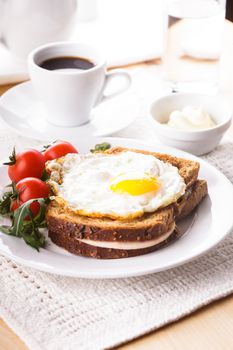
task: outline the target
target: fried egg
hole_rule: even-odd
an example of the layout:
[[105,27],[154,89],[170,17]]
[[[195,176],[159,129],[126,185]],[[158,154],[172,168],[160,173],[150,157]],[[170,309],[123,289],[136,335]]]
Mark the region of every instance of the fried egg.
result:
[[69,208],[76,213],[92,217],[107,217],[119,219],[133,218],[138,217],[144,214],[153,212],[174,202],[184,194],[186,186],[176,167],[162,161],[151,155],[146,155],[131,151],[128,151],[116,154],[103,154],[99,153],[83,155],[75,154],[65,156],[62,163],[62,183],[57,185],[57,195],[66,203]]

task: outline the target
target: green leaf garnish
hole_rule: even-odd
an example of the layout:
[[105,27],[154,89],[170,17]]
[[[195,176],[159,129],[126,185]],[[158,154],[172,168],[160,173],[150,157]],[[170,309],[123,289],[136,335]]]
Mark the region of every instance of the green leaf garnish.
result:
[[10,213],[11,199],[12,193],[10,190],[9,192],[5,192],[3,195],[1,200],[0,201],[0,215],[8,215]]
[[91,154],[92,153],[104,151],[111,148],[111,144],[106,142],[100,144],[96,144],[94,149],[90,149]]
[[16,189],[16,186],[14,182],[12,182],[12,183],[6,186],[6,188],[11,188],[11,190],[9,191],[7,191],[3,194],[1,199],[0,200],[0,215],[4,215],[3,216],[12,214],[11,213],[11,204],[13,200],[14,200],[18,201],[19,193]]
[[46,181],[49,179],[49,176],[47,172],[45,171],[47,170],[44,170],[41,177],[41,180],[45,182]]
[[[0,226],[1,231],[9,235],[21,238],[23,238],[26,243],[38,251],[40,250],[38,249],[45,246],[45,239],[44,235],[40,231],[40,229],[46,227],[45,212],[46,214],[46,206],[49,200],[48,198],[44,199],[45,198],[33,199],[26,202],[16,209],[12,217],[12,226],[6,226],[4,225]],[[33,202],[38,202],[40,205],[40,210],[38,214],[34,217],[31,211],[30,206]]]

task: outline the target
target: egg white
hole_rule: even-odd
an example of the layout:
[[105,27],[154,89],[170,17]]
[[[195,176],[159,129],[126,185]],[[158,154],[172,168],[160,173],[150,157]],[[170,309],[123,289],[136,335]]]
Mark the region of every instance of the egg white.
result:
[[[117,154],[90,154],[84,155],[74,154],[65,156],[62,163],[62,183],[57,185],[57,195],[66,203],[70,210],[85,216],[96,217],[109,217],[115,219],[122,219],[138,217],[146,213],[153,212],[174,202],[184,194],[186,186],[182,177],[180,176],[177,168],[168,163],[163,162],[151,155],[146,155],[130,151]],[[161,185],[157,191],[148,192],[137,196],[126,193],[118,193],[111,190],[110,186],[113,181],[116,183],[118,177],[121,178],[123,173],[126,179],[141,179],[149,175],[156,178]]]

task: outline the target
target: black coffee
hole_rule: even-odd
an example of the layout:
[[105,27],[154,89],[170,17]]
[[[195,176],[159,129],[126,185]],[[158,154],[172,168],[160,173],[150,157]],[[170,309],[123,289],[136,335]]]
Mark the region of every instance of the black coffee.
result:
[[41,67],[48,70],[70,69],[72,69],[87,70],[95,66],[95,64],[87,59],[78,57],[66,56],[62,57],[57,57],[48,59],[44,61],[40,64],[40,68]]

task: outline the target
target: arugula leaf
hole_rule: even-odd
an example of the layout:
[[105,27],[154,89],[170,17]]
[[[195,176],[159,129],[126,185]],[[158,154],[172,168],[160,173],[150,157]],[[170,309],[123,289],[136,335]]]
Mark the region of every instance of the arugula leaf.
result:
[[100,151],[104,151],[110,148],[111,148],[111,144],[106,142],[104,142],[100,144],[96,144],[94,149],[90,149],[90,152],[93,153]]
[[6,192],[3,194],[1,199],[0,200],[0,215],[6,216],[7,215],[11,215],[11,204],[13,200],[18,200],[19,193],[16,189],[16,186],[14,182],[12,182],[12,183],[6,186],[6,188],[11,188],[11,190]]
[[16,209],[14,213],[13,218],[12,224],[11,231],[15,233],[13,234],[18,237],[21,237],[21,233],[23,228],[24,222],[24,218],[25,220],[27,216],[28,217],[31,219],[29,221],[33,220],[32,219],[32,213],[30,209],[30,204],[34,202],[36,200],[30,200],[21,205],[20,207]]
[[48,172],[47,174],[46,170],[44,170],[41,177],[41,180],[45,182],[46,181],[50,178]]
[[39,251],[39,247],[40,248],[45,246],[45,237],[40,233],[38,228],[35,226],[33,231],[31,231],[28,227],[28,233],[27,230],[23,230],[22,235],[22,237],[27,244]]
[[[0,226],[1,231],[5,233],[16,237],[23,238],[26,243],[38,251],[40,250],[38,249],[45,246],[45,238],[39,229],[46,227],[45,212],[46,214],[46,206],[50,199],[38,198],[40,199],[33,199],[28,201],[23,204],[18,208],[17,208],[13,214],[12,221],[12,226]],[[29,206],[34,202],[38,202],[40,205],[40,210],[38,214],[34,218]]]
[[10,192],[5,192],[3,195],[2,199],[0,199],[0,215],[6,215],[10,213],[11,200],[12,192],[8,191]]

